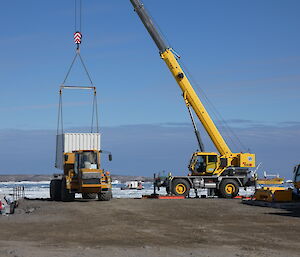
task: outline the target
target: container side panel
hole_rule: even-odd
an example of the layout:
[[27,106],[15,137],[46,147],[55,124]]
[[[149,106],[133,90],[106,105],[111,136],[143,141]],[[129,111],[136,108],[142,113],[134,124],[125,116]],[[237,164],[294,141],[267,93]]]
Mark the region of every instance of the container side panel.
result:
[[64,152],[72,152],[78,150],[100,150],[100,139],[101,137],[99,133],[65,133],[64,136],[65,136],[64,143],[65,147],[64,148]]
[[57,135],[56,140],[56,156],[55,167],[59,169],[63,170],[64,166],[64,153],[69,153],[78,150],[101,150],[101,146],[100,142],[101,136],[99,133],[64,133],[66,134]]
[[64,165],[63,161],[64,147],[64,135],[62,134],[56,136],[56,157],[55,166],[58,170],[59,169],[63,170],[63,165]]

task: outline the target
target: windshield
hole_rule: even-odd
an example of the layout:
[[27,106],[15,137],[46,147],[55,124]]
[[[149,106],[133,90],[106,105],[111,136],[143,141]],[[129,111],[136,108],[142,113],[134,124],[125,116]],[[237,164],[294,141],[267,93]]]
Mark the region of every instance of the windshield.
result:
[[92,169],[96,169],[98,168],[97,161],[97,153],[95,152],[82,152],[80,155],[80,168]]
[[206,156],[194,156],[197,158],[195,164],[195,171],[198,172],[205,172],[206,168]]

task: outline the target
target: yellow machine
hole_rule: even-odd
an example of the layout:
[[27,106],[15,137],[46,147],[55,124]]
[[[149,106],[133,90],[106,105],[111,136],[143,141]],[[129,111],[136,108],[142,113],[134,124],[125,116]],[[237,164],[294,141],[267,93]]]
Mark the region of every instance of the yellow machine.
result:
[[[265,172],[264,170],[263,177],[264,178],[258,178],[256,182],[257,185],[280,185],[284,184],[285,179],[278,174],[267,174],[266,170]],[[260,166],[259,164],[258,168]]]
[[257,180],[257,184],[272,185],[276,184],[280,185],[278,184],[283,184],[284,182],[284,178],[272,178],[270,179],[266,178],[264,179],[259,179]]
[[254,198],[259,201],[274,202],[288,202],[292,201],[292,189],[283,187],[277,187],[273,186],[275,187],[264,187],[256,190],[255,195],[254,193]]
[[[94,199],[98,194],[98,199],[104,201],[109,201],[112,197],[111,187],[112,189],[110,173],[100,169],[100,155],[101,151],[90,150],[86,151],[75,151],[71,153],[64,153],[64,175],[55,175],[55,178],[51,180],[50,187],[50,196],[52,200],[60,201],[73,201],[75,197],[75,193],[81,193],[84,199]],[[110,153],[109,160],[113,159],[112,158]]]
[[299,164],[294,167],[294,177],[293,182],[295,190],[293,193],[293,189],[284,187],[272,186],[267,186],[257,189],[254,195],[255,199],[260,201],[275,202],[291,202],[293,199],[298,200],[300,196],[300,164]]
[[[165,62],[182,91],[183,98],[188,109],[195,131],[200,150],[201,151],[193,153],[189,166],[191,172],[191,176],[170,176],[163,181],[157,180],[157,186],[166,186],[168,191],[173,194],[185,196],[189,194],[190,188],[198,189],[199,188],[209,188],[214,190],[217,195],[228,198],[238,195],[239,187],[252,186],[255,180],[249,177],[249,168],[255,167],[255,155],[250,153],[233,153],[223,138],[206,110],[192,86],[188,78],[178,62],[179,56],[165,42],[156,28],[151,18],[148,14],[140,0],[130,0],[135,10],[157,46],[161,57]],[[200,136],[195,124],[192,113],[190,108],[192,108],[196,114],[215,146],[219,153],[209,152],[205,152]]]

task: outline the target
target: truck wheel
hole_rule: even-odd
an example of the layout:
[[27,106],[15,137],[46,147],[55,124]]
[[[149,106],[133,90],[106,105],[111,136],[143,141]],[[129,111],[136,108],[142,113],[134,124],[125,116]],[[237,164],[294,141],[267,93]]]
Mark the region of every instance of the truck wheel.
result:
[[220,184],[219,188],[220,196],[224,198],[233,198],[238,195],[239,190],[239,186],[236,180],[230,179],[223,179]]
[[52,179],[50,183],[50,199],[53,201],[61,201],[61,182],[63,182],[59,179]]
[[98,193],[98,200],[101,201],[110,201],[112,198],[112,190],[110,189],[107,190],[109,191],[105,191]]
[[82,198],[85,199],[96,199],[96,194],[94,193],[82,193]]
[[66,180],[67,179],[63,178],[61,184],[61,200],[64,202],[70,202],[74,200],[75,198],[75,193],[70,193],[68,189],[66,187]]
[[172,185],[171,188],[172,194],[173,194],[177,196],[185,196],[185,197],[189,194],[190,188],[190,184],[184,179],[176,179],[172,181]]

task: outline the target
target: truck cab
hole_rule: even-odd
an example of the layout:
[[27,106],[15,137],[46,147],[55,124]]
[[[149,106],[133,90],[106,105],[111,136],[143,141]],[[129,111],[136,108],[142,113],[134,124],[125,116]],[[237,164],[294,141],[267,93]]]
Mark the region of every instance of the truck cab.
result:
[[[112,196],[111,189],[112,189],[110,172],[101,169],[100,162],[101,150],[80,150],[69,153],[64,153],[64,175],[59,175],[51,181],[50,188],[51,200],[73,201],[75,197],[75,193],[81,193],[84,199],[94,199],[98,195],[99,200],[103,200],[105,201],[110,200]],[[109,161],[113,160],[111,155],[109,152]]]
[[[75,180],[79,182],[76,187],[82,187],[80,188],[89,187],[102,187],[100,182],[104,182],[102,178],[104,177],[106,182],[110,182],[110,177],[109,172],[105,172],[104,170],[100,169],[100,151],[92,150],[82,150],[80,151],[74,151],[71,153],[67,153],[63,156],[65,156],[65,165],[64,174]],[[109,158],[111,160],[111,154]]]

